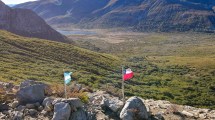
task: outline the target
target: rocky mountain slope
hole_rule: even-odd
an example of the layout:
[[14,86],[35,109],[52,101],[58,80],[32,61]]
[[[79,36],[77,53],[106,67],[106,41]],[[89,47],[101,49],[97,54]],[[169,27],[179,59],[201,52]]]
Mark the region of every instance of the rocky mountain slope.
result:
[[140,31],[214,31],[215,27],[215,15],[214,11],[215,7],[215,2],[212,0],[162,0],[101,0],[103,1],[97,0],[51,0],[47,1],[41,0],[40,1],[30,2],[22,4],[16,6],[16,8],[25,8],[30,9],[34,11],[43,18],[51,25],[75,25],[79,27],[94,28],[111,28],[120,27],[128,29],[129,28]]
[[31,80],[26,80],[19,85],[15,85],[8,83],[0,82],[1,89],[2,89],[0,97],[2,96],[6,97],[11,96],[10,99],[5,99],[5,101],[0,98],[0,119],[11,119],[15,120],[20,119],[28,120],[29,119],[48,120],[52,119],[53,120],[121,120],[119,119],[126,120],[183,120],[210,120],[215,119],[215,110],[207,109],[202,109],[196,108],[189,106],[185,106],[173,104],[168,101],[158,100],[160,101],[155,101],[151,99],[145,100],[139,97],[135,96],[127,99],[127,101],[123,103],[119,97],[115,97],[109,94],[104,91],[95,91],[90,92],[83,88],[79,89],[75,94],[83,94],[83,90],[85,91],[88,102],[83,103],[80,98],[69,97],[68,99],[51,96],[46,94],[47,88],[49,88],[49,85]]
[[62,42],[68,42],[66,39],[66,37],[62,35],[53,29],[48,25],[47,25],[45,21],[35,13],[30,10],[25,9],[21,9],[17,8],[18,9],[12,9],[4,4],[1,0],[0,3],[0,29],[6,30],[16,34],[28,37],[33,37],[45,39]]

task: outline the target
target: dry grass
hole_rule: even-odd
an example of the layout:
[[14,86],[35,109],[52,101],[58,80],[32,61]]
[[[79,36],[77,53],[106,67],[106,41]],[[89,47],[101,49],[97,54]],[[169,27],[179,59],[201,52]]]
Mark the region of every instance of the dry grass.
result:
[[[48,96],[61,97],[65,97],[65,89],[64,85],[57,84],[53,84],[53,85],[48,86],[45,91],[46,95]],[[76,89],[70,89],[70,87],[68,86],[66,86],[67,94],[67,98],[78,98],[82,100],[82,102],[87,103],[88,101],[88,97],[86,92],[80,90],[80,91]]]

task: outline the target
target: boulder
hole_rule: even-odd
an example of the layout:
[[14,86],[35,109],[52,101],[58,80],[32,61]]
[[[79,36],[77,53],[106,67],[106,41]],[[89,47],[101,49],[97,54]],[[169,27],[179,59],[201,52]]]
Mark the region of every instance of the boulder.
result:
[[101,103],[101,106],[104,106],[109,108],[110,109],[114,112],[118,112],[123,106],[123,102],[120,100],[118,99],[120,98],[114,97],[108,99],[104,97],[103,98],[103,99]]
[[79,109],[75,112],[72,113],[70,117],[70,120],[87,120],[87,114],[84,110],[80,108],[81,109]]
[[35,84],[37,85],[28,86],[20,89],[17,93],[16,98],[19,102],[21,104],[34,103],[38,102],[42,102],[44,100],[45,96],[44,92],[45,90],[45,86],[42,84]]
[[71,108],[69,104],[68,103],[60,102],[58,103],[56,103],[54,107],[54,114],[52,120],[69,120],[71,111]]
[[120,118],[123,120],[144,120],[148,119],[148,115],[147,110],[144,104],[141,99],[135,96],[136,97],[132,97],[127,100],[120,114]]
[[75,109],[82,108],[83,106],[83,105],[82,101],[78,98],[70,98],[68,99],[63,99],[60,101],[67,103],[69,103],[72,109],[74,110]]

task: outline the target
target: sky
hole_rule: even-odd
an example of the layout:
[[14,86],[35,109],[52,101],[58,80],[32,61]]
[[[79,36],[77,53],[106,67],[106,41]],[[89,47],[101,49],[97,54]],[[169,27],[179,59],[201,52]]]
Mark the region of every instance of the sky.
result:
[[17,4],[31,1],[37,1],[35,0],[0,0],[6,4]]

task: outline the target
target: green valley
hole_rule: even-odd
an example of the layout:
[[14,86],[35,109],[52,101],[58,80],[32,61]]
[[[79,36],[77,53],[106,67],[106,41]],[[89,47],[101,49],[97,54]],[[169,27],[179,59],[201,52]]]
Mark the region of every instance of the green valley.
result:
[[[135,72],[135,77],[126,83],[126,95],[129,96],[137,95],[149,99],[151,98],[156,99],[169,100],[174,103],[194,106],[199,107],[205,107],[215,109],[215,46],[215,34],[197,33],[140,33],[108,31],[100,32],[103,30],[97,30],[98,35],[82,35],[69,35],[79,46],[100,52],[112,54],[117,56],[125,60],[127,65]],[[114,87],[120,88],[120,80],[111,87]]]

